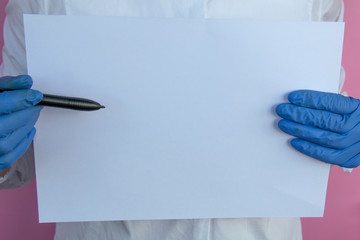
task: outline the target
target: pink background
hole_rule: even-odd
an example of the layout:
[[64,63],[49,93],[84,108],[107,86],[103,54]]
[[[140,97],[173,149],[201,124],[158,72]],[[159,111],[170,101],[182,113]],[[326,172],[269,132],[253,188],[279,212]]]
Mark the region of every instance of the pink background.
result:
[[[304,240],[317,240],[321,239],[332,240],[346,239],[347,240],[356,240],[360,239],[360,173],[358,168],[351,175],[343,172],[337,167],[333,167],[330,174],[325,213],[323,218],[306,218],[302,219]],[[37,212],[36,185],[34,180],[32,183],[24,187],[13,190],[0,190],[0,239],[13,240],[20,240],[24,239],[35,240],[48,240],[53,238],[55,228],[55,224],[39,224]],[[360,83],[356,80],[360,79],[360,70],[359,66],[360,60],[360,22],[360,0],[344,0],[345,4],[345,17],[346,27],[343,60],[343,65],[346,70],[346,83],[344,89],[348,92],[350,96],[360,98]],[[0,0],[0,26],[2,26],[5,15],[4,11],[7,0]],[[0,46],[3,46],[2,31],[0,33]]]

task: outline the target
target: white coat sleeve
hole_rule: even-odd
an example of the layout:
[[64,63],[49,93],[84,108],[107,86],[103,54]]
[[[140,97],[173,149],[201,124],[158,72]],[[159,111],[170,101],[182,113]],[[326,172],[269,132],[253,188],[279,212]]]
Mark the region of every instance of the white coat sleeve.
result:
[[[36,13],[40,6],[38,1],[18,0],[10,0],[6,8],[6,18],[4,24],[4,37],[3,58],[3,62],[0,68],[0,76],[27,74],[24,38],[23,23],[23,13]],[[35,173],[34,162],[33,145],[31,144],[27,151],[13,164],[10,166],[9,170],[4,176],[0,178],[0,189],[9,188],[14,188],[22,186],[30,182],[34,179]]]
[[[321,14],[321,20],[324,21],[335,21],[342,22],[344,18],[344,4],[342,0],[325,0],[322,5]],[[343,93],[342,90],[345,80],[345,72],[344,68],[341,68],[340,78],[339,85],[339,93]],[[346,95],[346,94],[347,93],[343,94]]]
[[343,21],[344,13],[344,4],[342,0],[322,0],[322,4],[320,4],[320,6],[319,13],[321,17],[321,21]]

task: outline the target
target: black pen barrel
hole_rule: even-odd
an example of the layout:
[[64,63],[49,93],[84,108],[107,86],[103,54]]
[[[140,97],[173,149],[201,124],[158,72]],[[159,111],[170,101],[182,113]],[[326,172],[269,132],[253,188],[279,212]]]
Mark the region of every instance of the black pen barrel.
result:
[[100,104],[92,100],[82,98],[72,97],[60,96],[47,94],[43,94],[43,99],[37,105],[56,107],[71,109],[76,110],[90,111],[97,110],[105,107]]

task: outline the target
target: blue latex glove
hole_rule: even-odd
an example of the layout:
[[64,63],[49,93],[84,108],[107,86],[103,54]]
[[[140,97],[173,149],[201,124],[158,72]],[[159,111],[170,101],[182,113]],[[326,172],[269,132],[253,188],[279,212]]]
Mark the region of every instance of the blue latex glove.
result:
[[360,165],[360,100],[336,94],[305,90],[291,92],[288,96],[289,103],[284,103],[277,106],[276,111],[278,115],[284,119],[279,121],[278,126],[285,132],[298,138],[291,141],[291,145],[300,152],[325,162],[338,165],[342,167],[353,168]]
[[34,105],[40,102],[43,96],[41,92],[29,89],[32,85],[32,80],[30,76],[22,75],[23,76],[11,77],[4,77],[0,78],[0,89],[18,89],[13,91],[5,91],[0,94],[0,171],[4,170],[16,161],[27,149],[31,143],[35,133],[34,125],[38,118],[42,107]]

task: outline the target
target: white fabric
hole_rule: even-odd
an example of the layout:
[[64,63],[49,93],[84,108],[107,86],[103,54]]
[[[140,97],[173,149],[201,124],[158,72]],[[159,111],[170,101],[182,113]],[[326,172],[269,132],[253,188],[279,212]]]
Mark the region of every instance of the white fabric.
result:
[[[242,0],[86,0],[10,0],[6,10],[7,14],[4,27],[4,37],[5,45],[3,51],[3,64],[1,68],[1,75],[16,75],[26,73],[26,64],[22,18],[22,13],[47,14],[92,15],[106,15],[156,17],[184,17],[207,18],[237,18],[259,20],[322,21],[341,21],[343,16],[342,1],[338,0]],[[172,239],[201,240],[233,240],[237,239],[256,240],[295,240],[302,239],[300,219],[278,218],[247,218],[242,219],[207,219],[197,220],[193,219],[183,220],[139,221],[99,222],[75,223],[67,223],[57,224],[55,240],[75,240],[79,239],[93,240],[98,239],[147,240]],[[28,157],[28,163],[34,160]],[[11,177],[15,179],[15,175],[7,174]],[[24,169],[22,174],[27,174]]]

